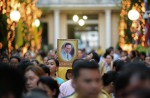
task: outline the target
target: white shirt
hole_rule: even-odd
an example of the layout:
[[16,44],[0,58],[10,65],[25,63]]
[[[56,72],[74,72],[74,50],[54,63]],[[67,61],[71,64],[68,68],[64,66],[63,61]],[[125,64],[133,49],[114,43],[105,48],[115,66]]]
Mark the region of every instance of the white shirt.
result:
[[70,95],[74,93],[75,91],[73,87],[72,86],[72,80],[69,80],[65,82],[66,83],[61,84],[60,88],[59,86],[60,93],[58,98],[62,98]]

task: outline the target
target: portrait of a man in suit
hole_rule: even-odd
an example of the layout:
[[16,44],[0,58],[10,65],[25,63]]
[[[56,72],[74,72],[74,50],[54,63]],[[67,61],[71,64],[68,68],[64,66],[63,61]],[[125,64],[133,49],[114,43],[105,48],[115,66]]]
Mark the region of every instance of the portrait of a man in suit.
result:
[[61,52],[61,54],[62,58],[66,61],[70,61],[72,58],[71,52],[73,48],[72,44],[70,43],[65,43],[63,48]]

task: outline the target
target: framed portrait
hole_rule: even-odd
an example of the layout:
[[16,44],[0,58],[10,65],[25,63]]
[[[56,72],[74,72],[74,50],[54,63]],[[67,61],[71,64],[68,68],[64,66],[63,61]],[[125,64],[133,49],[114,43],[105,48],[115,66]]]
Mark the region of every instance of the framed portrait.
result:
[[60,66],[63,67],[69,67],[70,66],[71,67],[73,61],[77,58],[78,44],[78,40],[74,39],[58,39],[57,44],[57,49],[58,53],[57,51],[59,62],[60,60]]

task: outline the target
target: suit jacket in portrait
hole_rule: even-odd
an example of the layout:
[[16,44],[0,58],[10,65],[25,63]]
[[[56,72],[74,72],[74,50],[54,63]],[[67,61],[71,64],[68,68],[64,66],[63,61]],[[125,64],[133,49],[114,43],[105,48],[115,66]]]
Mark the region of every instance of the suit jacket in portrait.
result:
[[63,49],[61,53],[62,58],[66,61],[70,61],[72,58],[71,54],[67,54]]

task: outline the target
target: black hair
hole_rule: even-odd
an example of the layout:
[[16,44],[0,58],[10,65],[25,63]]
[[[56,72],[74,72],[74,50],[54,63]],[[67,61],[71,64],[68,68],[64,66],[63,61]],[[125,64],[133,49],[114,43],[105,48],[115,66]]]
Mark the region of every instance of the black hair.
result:
[[124,50],[121,52],[123,52],[127,55],[125,56],[128,56],[128,52]]
[[46,91],[39,88],[35,88],[33,89],[24,96],[23,98],[49,98]]
[[59,61],[58,60],[54,58],[50,58],[49,60],[48,58],[48,62],[50,60],[54,60],[56,64],[57,67],[59,67]]
[[69,79],[67,76],[68,73],[72,73],[72,69],[68,69],[66,72],[65,76],[66,80],[70,80]]
[[133,62],[131,63],[126,64],[123,66],[123,70],[119,72],[115,81],[115,88],[116,92],[120,91],[127,87],[129,85],[130,81],[130,80],[132,77],[133,76],[137,74],[140,81],[141,80],[145,80],[147,77],[147,72],[148,68],[147,67],[144,63],[138,62]]
[[92,59],[94,59],[98,64],[100,59],[100,58],[98,54],[94,51],[88,54],[90,54],[92,53],[93,54]]
[[25,87],[24,88],[25,82],[24,77],[17,69],[13,67],[8,65],[9,64],[0,63],[0,98],[6,97],[6,96],[10,94],[14,95],[14,98],[21,98],[22,94],[23,91]]
[[112,50],[113,51],[114,50],[110,48],[108,49],[106,49],[106,51],[103,56],[105,59],[106,57],[106,56],[110,54]]
[[130,95],[135,97],[136,98],[150,98],[150,89],[148,88],[143,88],[141,89],[137,89],[129,93],[127,96],[131,96]]
[[9,62],[9,60],[10,60],[8,56],[9,55],[4,54],[6,55],[3,55],[2,60],[5,58],[7,58]]
[[106,86],[108,86],[111,82],[114,83],[116,78],[116,74],[117,76],[116,72],[112,71],[110,71],[106,73],[102,76],[103,85]]
[[50,77],[50,72],[49,68],[45,65],[43,64],[38,65],[43,69],[45,73],[47,73]]
[[78,78],[80,73],[81,68],[82,69],[86,69],[95,70],[95,69],[99,70],[99,66],[97,62],[93,61],[85,60],[81,59],[77,59],[79,60],[74,61],[72,65],[73,68],[72,72],[73,78]]
[[11,60],[13,58],[17,59],[19,63],[21,60],[22,59],[18,56],[13,56],[9,59]]
[[19,71],[23,74],[25,73],[25,69],[29,66],[33,66],[33,63],[28,60],[23,60],[23,62],[22,60],[18,66]]
[[133,55],[133,59],[134,58],[137,56],[136,51],[132,50],[131,53]]
[[31,61],[32,63],[35,62],[38,64],[39,64],[39,61],[35,59]]
[[65,43],[64,47],[65,46],[66,48],[67,45],[71,45],[72,47],[72,44],[70,43]]
[[142,56],[146,57],[146,53],[145,52],[141,52],[140,55],[144,55]]
[[59,86],[57,82],[57,81],[52,78],[47,76],[44,76],[40,78],[38,82],[39,85],[40,82],[48,86],[50,90],[51,88],[52,91],[56,91],[56,94],[52,97],[57,98],[58,98],[58,96],[60,91],[59,90]]
[[114,67],[116,72],[117,72],[121,70],[122,70],[123,67],[125,63],[124,61],[117,59],[119,60],[114,61],[113,65],[113,69]]

